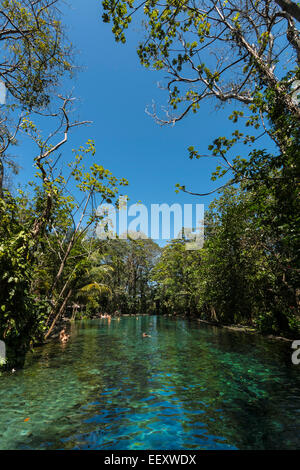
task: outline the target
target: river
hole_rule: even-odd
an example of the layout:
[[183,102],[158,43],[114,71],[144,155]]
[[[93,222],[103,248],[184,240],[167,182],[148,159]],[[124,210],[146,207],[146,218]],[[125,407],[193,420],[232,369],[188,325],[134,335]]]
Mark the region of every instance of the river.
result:
[[[110,449],[114,450],[207,449],[300,449],[300,367],[292,364],[290,343],[271,340],[262,337],[200,324],[196,321],[158,316],[124,316],[118,319],[106,319],[77,322],[72,325],[70,341],[65,345],[53,342],[38,348],[27,356],[24,370],[11,374],[3,374],[0,378],[0,449]],[[142,332],[147,332],[151,337],[142,338]]]

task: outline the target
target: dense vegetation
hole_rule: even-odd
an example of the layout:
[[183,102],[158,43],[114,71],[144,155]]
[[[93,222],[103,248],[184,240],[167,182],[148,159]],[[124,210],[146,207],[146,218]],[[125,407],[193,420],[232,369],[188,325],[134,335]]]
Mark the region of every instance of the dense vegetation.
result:
[[[90,140],[72,153],[72,159],[63,154],[63,147],[72,132],[87,122],[71,121],[72,97],[55,94],[60,88],[60,77],[72,71],[72,49],[67,41],[58,7],[59,2],[2,0],[0,5],[1,37],[4,54],[1,60],[1,78],[8,91],[7,105],[1,107],[0,191],[0,334],[8,348],[7,367],[22,366],[26,352],[35,344],[48,338],[63,315],[75,318],[92,316],[100,312],[121,313],[150,312],[193,315],[223,323],[241,323],[253,326],[263,332],[297,336],[299,332],[299,161],[299,81],[300,39],[297,23],[300,8],[293,2],[265,1],[257,2],[182,1],[170,0],[159,4],[154,0],[138,3],[131,1],[104,1],[104,21],[113,20],[113,31],[117,40],[125,41],[125,33],[133,15],[143,5],[146,39],[137,48],[142,65],[166,70],[170,77],[168,85],[170,110],[164,120],[154,114],[155,119],[164,124],[179,122],[188,112],[197,112],[203,99],[213,97],[222,103],[237,102],[237,108],[229,116],[237,128],[230,137],[220,136],[209,147],[209,156],[221,160],[210,179],[227,178],[225,183],[210,192],[218,192],[218,196],[207,211],[205,219],[205,242],[202,250],[190,251],[185,249],[186,240],[173,240],[162,249],[151,240],[98,240],[95,236],[95,227],[100,218],[95,209],[103,202],[118,204],[119,191],[128,183],[124,178],[118,179],[98,163],[94,142]],[[36,144],[36,152],[31,159],[36,169],[35,180],[21,191],[13,187],[9,177],[17,169],[9,155],[21,131]],[[224,50],[214,59],[204,52],[217,50],[221,42]],[[203,158],[201,152],[189,146],[189,158]],[[47,132],[35,124],[36,116],[40,125],[43,114]],[[177,190],[200,195],[178,183]]]
[[[294,2],[265,0],[257,2],[248,1],[198,0],[174,1],[104,0],[103,22],[111,22],[116,41],[126,42],[126,31],[132,22],[143,20],[144,36],[136,49],[142,65],[167,73],[168,108],[164,108],[165,115],[161,116],[154,106],[152,114],[155,120],[162,125],[175,124],[190,113],[201,112],[201,102],[213,97],[220,106],[229,103],[231,110],[229,118],[237,127],[229,137],[221,136],[212,142],[207,153],[189,146],[189,158],[217,158],[220,162],[211,176],[212,182],[227,175],[227,181],[207,194],[218,191],[219,195],[206,214],[206,238],[204,248],[198,252],[185,252],[184,242],[173,242],[163,250],[162,257],[153,271],[161,299],[161,306],[170,312],[174,311],[194,313],[226,323],[244,323],[256,326],[260,331],[293,334],[299,331],[299,177],[300,151],[299,147],[300,91],[300,36],[299,32],[300,6]],[[182,184],[177,184],[177,190],[199,196],[204,194],[189,190]]]

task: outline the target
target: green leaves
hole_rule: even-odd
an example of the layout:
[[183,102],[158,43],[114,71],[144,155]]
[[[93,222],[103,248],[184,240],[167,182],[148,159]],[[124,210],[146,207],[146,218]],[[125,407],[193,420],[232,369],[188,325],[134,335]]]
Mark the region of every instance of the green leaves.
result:
[[50,94],[58,83],[60,78],[64,73],[73,70],[70,62],[71,46],[65,41],[62,24],[57,9],[54,4],[45,9],[43,2],[39,1],[29,4],[14,0],[1,0],[1,9],[7,21],[2,32],[3,45],[6,53],[5,61],[2,62],[2,77],[6,82],[9,93],[17,103],[27,109],[38,108],[48,106],[50,99]]
[[[33,273],[32,266],[27,262],[28,244],[30,235],[28,231],[23,230],[24,226],[24,221],[18,219],[19,212],[19,208],[11,195],[6,194],[6,198],[1,200],[0,211],[0,278],[1,282],[0,299],[1,312],[0,319],[0,337],[5,339],[8,351],[8,360],[4,367],[13,367],[24,359],[26,351],[28,350],[33,339],[39,339],[41,335],[41,331],[39,324],[42,315],[39,310],[39,301],[34,297],[30,291]],[[4,218],[4,215],[3,210],[6,210]]]

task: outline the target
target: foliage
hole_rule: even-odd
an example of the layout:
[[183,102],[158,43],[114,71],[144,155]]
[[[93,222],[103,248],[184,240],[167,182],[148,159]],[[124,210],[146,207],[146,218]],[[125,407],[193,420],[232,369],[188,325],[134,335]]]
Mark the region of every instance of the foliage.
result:
[[[112,21],[116,40],[125,42],[125,32],[134,14],[144,19],[145,41],[138,46],[138,53],[142,64],[168,73],[169,108],[165,120],[152,113],[161,124],[175,123],[191,112],[197,112],[203,99],[214,97],[220,105],[232,101],[238,104],[229,117],[235,127],[230,137],[218,136],[209,147],[209,157],[221,160],[211,176],[212,181],[227,178],[206,214],[205,246],[200,250],[186,250],[186,240],[172,240],[162,249],[150,239],[100,240],[95,237],[95,226],[102,218],[95,209],[103,202],[119,205],[119,192],[128,184],[126,179],[116,177],[96,160],[96,146],[91,138],[68,158],[62,151],[71,131],[89,121],[71,121],[72,98],[59,95],[57,102],[50,99],[64,72],[73,70],[70,61],[71,49],[64,37],[64,29],[57,6],[58,2],[2,0],[0,11],[1,30],[0,35],[4,49],[0,74],[10,94],[11,103],[3,107],[0,128],[0,337],[5,340],[8,352],[7,367],[22,366],[26,352],[35,344],[46,339],[52,334],[64,315],[90,317],[105,311],[131,314],[153,312],[194,315],[217,322],[251,325],[263,332],[294,336],[299,334],[299,160],[299,104],[296,99],[300,57],[299,34],[295,22],[300,10],[296,4],[282,0],[261,2],[168,0],[164,1],[104,0],[104,22]],[[8,147],[15,144],[20,130],[36,144],[37,151],[31,160],[37,172],[29,190],[8,191],[4,183],[4,166],[16,169],[6,154]],[[45,113],[48,136],[43,137],[41,111],[58,102],[56,112]],[[189,158],[203,158],[201,151],[189,146]],[[261,135],[270,137],[271,145],[259,144]],[[10,112],[17,123],[13,131],[8,124]],[[178,183],[177,189],[199,195]]]
[[[142,65],[167,72],[168,76],[167,90],[169,95],[169,109],[165,119],[155,116],[162,123],[175,123],[191,112],[195,113],[200,109],[202,101],[213,96],[220,104],[231,101],[250,105],[254,103],[253,95],[262,86],[273,90],[276,99],[299,118],[299,110],[291,98],[290,87],[299,72],[294,68],[300,56],[299,34],[293,16],[280,8],[279,2],[271,1],[256,2],[246,1],[201,0],[197,1],[166,0],[162,2],[155,0],[103,0],[103,22],[112,22],[112,31],[117,41],[126,42],[126,31],[133,20],[142,21],[145,38],[139,44],[137,50]],[[286,68],[293,76],[290,81],[280,80]],[[288,47],[289,57],[285,53]]]
[[8,192],[0,202],[0,268],[1,278],[0,301],[0,336],[5,341],[7,348],[7,367],[18,366],[22,366],[27,350],[36,342],[41,340],[43,332],[43,321],[47,309],[44,302],[38,302],[31,291],[32,266],[27,262],[28,252],[28,246],[30,242],[29,234],[19,218],[19,212],[18,201],[13,199]]
[[[101,269],[105,266],[110,269],[109,280],[109,287],[112,295],[107,295],[100,306],[100,310],[105,310],[111,313],[118,311],[120,313],[144,313],[156,310],[154,287],[151,281],[151,273],[160,252],[158,245],[151,240],[147,239],[139,239],[129,238],[126,240],[116,239],[99,241],[103,255],[103,262]],[[93,270],[89,273],[93,276]]]
[[[259,197],[257,191],[253,192],[227,188],[221,196],[213,202],[206,214],[206,237],[203,249],[194,251],[185,251],[185,241],[174,241],[163,249],[161,259],[154,269],[154,279],[158,283],[161,303],[165,311],[197,315],[205,319],[228,324],[243,324],[255,327],[265,333],[292,335],[296,336],[300,327],[298,311],[299,305],[299,270],[295,267],[299,255],[292,245],[285,246],[285,241],[278,236],[275,221],[272,229],[265,219],[269,212],[274,213],[274,197],[262,187]],[[284,230],[284,235],[289,239],[293,232],[293,224]]]
[[[213,97],[219,105],[232,102],[236,104],[229,117],[235,127],[230,137],[219,136],[208,147],[209,154],[204,154],[192,146],[188,148],[190,158],[209,157],[220,161],[211,176],[212,182],[224,177],[228,180],[218,188],[204,194],[188,190],[184,184],[176,184],[177,189],[193,195],[202,196],[219,191],[221,195],[212,205],[206,216],[206,243],[201,253],[186,253],[183,243],[173,242],[163,250],[162,258],[154,270],[163,305],[170,311],[189,312],[188,305],[198,303],[193,312],[222,322],[251,324],[266,332],[293,334],[299,329],[299,160],[299,73],[300,51],[299,31],[295,22],[300,16],[300,8],[296,3],[282,1],[248,2],[212,0],[190,1],[127,1],[103,0],[104,22],[113,22],[112,30],[117,41],[126,42],[126,31],[132,20],[142,18],[145,38],[138,46],[138,54],[142,65],[167,72],[168,108],[164,119],[159,116],[154,108],[152,115],[161,124],[174,124],[191,112],[196,113],[200,110],[202,101]],[[270,138],[267,148],[259,144],[263,136]],[[190,277],[189,268],[193,266],[190,257],[197,263],[192,269],[195,277]]]

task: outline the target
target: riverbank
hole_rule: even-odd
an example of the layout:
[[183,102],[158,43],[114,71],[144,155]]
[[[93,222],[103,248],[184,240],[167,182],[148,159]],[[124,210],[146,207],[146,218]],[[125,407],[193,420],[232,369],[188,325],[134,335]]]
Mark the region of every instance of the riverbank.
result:
[[243,325],[224,325],[220,323],[204,320],[197,318],[196,320],[201,323],[208,324],[212,326],[215,326],[233,331],[246,333],[248,334],[259,335],[264,337],[270,339],[288,342],[291,342],[295,339],[285,337],[283,336],[279,336],[268,334],[264,334],[252,327],[248,327]]

